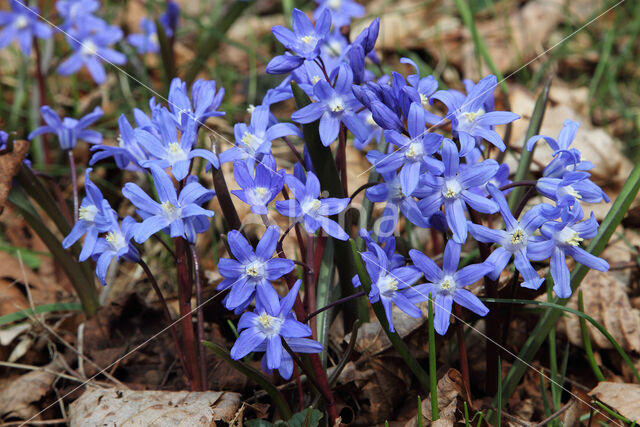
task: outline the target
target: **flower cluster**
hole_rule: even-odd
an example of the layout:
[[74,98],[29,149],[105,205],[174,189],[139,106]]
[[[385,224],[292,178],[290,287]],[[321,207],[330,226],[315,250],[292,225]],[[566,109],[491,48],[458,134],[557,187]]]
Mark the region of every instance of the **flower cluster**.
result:
[[[593,269],[606,271],[609,264],[582,249],[582,241],[595,237],[599,226],[593,214],[586,220],[582,204],[610,200],[590,178],[591,163],[582,159],[580,151],[572,146],[579,124],[568,120],[557,139],[537,135],[525,143],[530,151],[538,141],[547,141],[555,155],[535,182],[511,182],[509,167],[491,157],[492,151],[507,149],[496,127],[519,119],[519,114],[495,109],[496,76],[488,75],[478,82],[464,81],[464,91],[439,89],[435,76],[423,76],[414,60],[402,59],[410,74],[384,74],[375,50],[380,24],[376,18],[353,39],[344,36],[352,18],[364,15],[362,6],[351,0],[318,0],[313,22],[302,10],[293,9],[292,30],[278,25],[271,31],[287,51],[269,61],[266,72],[285,75],[280,84],[266,92],[261,104],[249,107],[250,121],[234,124],[234,141],[220,151],[198,145],[208,118],[219,116],[225,91],[213,81],[197,80],[190,88],[177,76],[171,82],[166,106],[151,97],[147,112],[135,107],[130,118],[123,113],[118,119],[119,136],[115,145],[88,127],[103,116],[99,108],[78,120],[61,117],[46,105],[40,110],[46,125],[33,130],[30,137],[53,132],[64,150],[72,150],[80,139],[92,144],[90,166],[109,160],[118,168],[146,176],[149,188],[127,181],[121,193],[135,208],[137,217],[120,218],[90,179],[91,168],[85,172],[85,192],[74,227],[63,243],[66,249],[85,236],[80,260],[95,259],[97,277],[106,285],[108,268],[113,260],[140,262],[139,248],[152,236],[162,232],[177,241],[195,245],[199,235],[209,230],[214,212],[206,205],[216,196],[231,230],[225,234],[229,255],[218,262],[225,307],[240,316],[239,335],[230,355],[237,360],[254,351],[266,353],[262,363],[264,371],[278,370],[285,379],[293,374],[293,359],[286,350],[315,354],[323,349],[310,328],[294,315],[314,311],[298,302],[301,285],[294,271],[296,254],[284,254],[281,243],[287,233],[295,228],[306,293],[318,278],[314,270],[329,237],[338,246],[354,236],[367,248],[360,254],[370,280],[369,301],[383,306],[390,330],[394,331],[393,306],[410,316],[422,317],[421,303],[433,298],[435,331],[447,334],[454,302],[482,317],[489,310],[469,287],[484,277],[496,281],[512,261],[521,287],[538,290],[545,280],[535,268],[548,263],[556,295],[565,299],[572,294],[566,256]],[[123,64],[126,57],[111,47],[123,37],[122,31],[94,15],[101,4],[97,1],[59,0],[56,4],[72,54],[58,66],[59,74],[70,75],[85,65],[97,84],[105,80],[104,62]],[[346,168],[347,143],[370,162],[371,178],[363,195],[374,209],[362,209],[359,237],[353,235]],[[51,36],[36,18],[38,12],[11,1],[12,11],[0,13],[0,47],[16,37],[26,54],[33,38]],[[146,16],[141,23],[142,33],[126,37],[140,54],[159,52],[158,21],[169,38],[176,37],[179,8],[169,1],[166,12],[157,22]],[[430,229],[434,245],[443,247],[441,267],[434,261],[438,255],[411,247],[412,241],[396,242],[399,230]],[[226,215],[236,210],[233,202],[246,204],[266,227],[260,238],[233,223]],[[530,184],[544,201],[526,210],[527,199],[516,200],[522,207],[512,212],[506,199],[513,187]],[[294,97],[309,99],[288,117],[275,117],[273,106]],[[486,258],[461,264],[462,252],[482,244]],[[278,163],[273,146],[289,148],[296,162]],[[217,193],[205,187],[198,171],[213,169]],[[235,184],[228,192],[222,167],[232,169]],[[271,215],[291,223],[284,233]],[[290,289],[283,298],[277,288],[285,279]],[[322,151],[331,165],[311,156]],[[356,276],[352,279],[355,287],[369,285]],[[328,182],[327,174],[337,172],[334,181]]]

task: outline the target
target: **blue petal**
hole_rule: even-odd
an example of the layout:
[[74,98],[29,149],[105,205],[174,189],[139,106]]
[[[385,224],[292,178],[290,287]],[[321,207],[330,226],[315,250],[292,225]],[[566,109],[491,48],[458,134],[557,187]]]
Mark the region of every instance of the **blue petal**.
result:
[[571,296],[570,277],[569,269],[566,263],[565,254],[563,250],[559,248],[555,248],[551,257],[550,264],[550,269],[552,277],[554,281],[554,291],[559,298],[567,298]]
[[448,329],[450,322],[451,311],[453,302],[453,299],[450,294],[443,294],[439,293],[435,295],[434,304],[434,328],[438,334],[445,335]]
[[489,310],[475,295],[468,291],[464,289],[460,289],[455,292],[453,299],[456,303],[468,309],[481,316],[485,316],[489,311]]
[[443,274],[442,270],[438,267],[436,263],[424,254],[416,249],[411,249],[409,252],[409,256],[410,256],[415,266],[419,268],[424,274],[426,279],[430,282],[435,283],[439,282],[443,278]]
[[233,359],[238,360],[242,358],[252,352],[259,345],[266,339],[264,335],[260,333],[256,330],[252,328],[249,328],[242,332],[239,336],[231,350],[230,355]]

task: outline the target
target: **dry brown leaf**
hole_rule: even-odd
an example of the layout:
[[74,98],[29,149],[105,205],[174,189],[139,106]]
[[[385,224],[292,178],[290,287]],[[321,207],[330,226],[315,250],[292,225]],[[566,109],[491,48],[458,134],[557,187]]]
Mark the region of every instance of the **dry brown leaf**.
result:
[[[626,352],[640,352],[640,317],[637,310],[633,309],[623,283],[616,277],[610,274],[591,270],[580,285],[580,289],[583,293],[584,307],[585,312],[602,324]],[[568,315],[562,317],[559,323],[559,329],[565,332],[571,343],[581,347],[583,344],[578,317],[574,315]],[[587,321],[587,325],[594,347],[602,349],[613,349],[612,343]],[[567,305],[572,308],[577,309],[577,298],[572,298]]]
[[38,414],[40,410],[33,403],[37,402],[49,392],[56,377],[54,373],[62,369],[62,363],[56,359],[39,370],[35,370],[18,377],[9,383],[5,383],[3,388],[0,392],[0,417],[8,417],[22,419],[28,419]]
[[0,214],[2,214],[11,188],[12,180],[16,175],[29,150],[29,142],[24,140],[17,140],[13,142],[13,151],[0,155]]
[[632,384],[608,382],[600,382],[597,387],[592,390],[589,395],[596,398],[622,415],[631,420],[640,421],[640,384]]
[[[465,393],[463,380],[460,372],[452,368],[438,381],[437,388],[438,406],[440,418],[432,423],[431,402],[430,397],[422,398],[422,407],[423,425],[442,426],[451,426],[455,424],[457,407],[460,399],[464,400]],[[418,424],[417,415],[405,424],[405,427],[416,427]]]
[[241,403],[241,395],[237,393],[208,391],[204,392],[188,392],[150,391],[89,389],[81,397],[70,405],[69,414],[69,422],[71,426],[92,425],[143,426],[208,426],[215,425],[215,421],[221,421],[228,422],[232,420]]

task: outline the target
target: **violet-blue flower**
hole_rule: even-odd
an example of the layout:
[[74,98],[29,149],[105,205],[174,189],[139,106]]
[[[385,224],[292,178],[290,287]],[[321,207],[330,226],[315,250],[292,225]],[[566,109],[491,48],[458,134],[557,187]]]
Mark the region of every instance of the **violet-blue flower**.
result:
[[571,199],[588,203],[598,203],[602,201],[609,202],[609,198],[599,186],[589,179],[591,175],[587,172],[579,171],[574,172],[567,172],[560,178],[543,177],[537,180],[536,188],[542,195],[561,204],[567,199]]
[[485,316],[489,310],[474,294],[463,288],[479,280],[493,270],[494,266],[487,262],[469,265],[457,270],[460,258],[461,245],[449,239],[445,248],[442,269],[437,266],[435,262],[421,252],[415,249],[410,250],[409,254],[415,266],[423,272],[428,282],[424,288],[424,295],[432,294],[434,301],[434,326],[439,335],[445,335],[450,323],[451,309],[454,302],[468,309],[481,316]]
[[275,160],[271,157],[265,157],[262,162],[256,164],[255,172],[250,171],[246,163],[239,161],[234,162],[234,169],[233,171],[235,179],[242,189],[240,190],[231,190],[232,193],[244,202],[250,205],[253,213],[264,215],[268,214],[268,205],[277,195],[283,189],[285,170],[276,171],[276,165]]
[[482,186],[494,176],[499,167],[495,160],[490,159],[468,166],[461,170],[459,162],[460,158],[455,143],[445,137],[442,148],[442,159],[444,163],[444,169],[443,176],[423,175],[421,179],[421,187],[416,192],[417,197],[421,198],[418,204],[424,216],[430,216],[440,209],[443,204],[448,225],[453,233],[453,240],[461,244],[466,241],[467,233],[467,222],[465,218],[465,204],[477,211],[484,213],[497,213],[498,207],[495,202],[469,189],[473,187]]
[[114,259],[118,260],[123,259],[130,262],[137,262],[139,259],[139,254],[137,250],[130,241],[137,223],[133,218],[128,216],[124,218],[121,224],[118,223],[118,217],[116,212],[108,206],[108,201],[104,200],[102,209],[108,224],[106,227],[106,236],[98,238],[91,257],[96,260],[96,274],[103,286],[106,286],[106,274],[109,266]]
[[[91,168],[85,169],[85,186],[86,196],[82,201],[79,210],[79,218],[69,233],[62,242],[62,246],[66,249],[70,247],[85,234],[85,240],[79,258],[80,262],[88,259],[92,254],[97,243],[99,232],[108,232],[111,225],[110,219],[103,211],[103,205],[104,197],[98,188],[90,179]],[[106,213],[109,215],[110,211]]]
[[214,153],[208,150],[192,148],[196,141],[197,131],[195,127],[188,127],[187,131],[183,133],[178,142],[178,129],[169,111],[162,107],[154,117],[154,121],[160,132],[160,136],[145,129],[138,128],[134,130],[135,137],[142,147],[155,158],[140,163],[146,168],[152,164],[164,168],[170,167],[173,175],[177,180],[182,180],[187,176],[192,159],[199,156],[219,168],[219,162]]
[[212,217],[214,213],[201,207],[200,203],[208,196],[213,196],[213,192],[206,189],[197,182],[191,182],[184,186],[178,195],[171,179],[167,173],[155,164],[149,166],[160,202],[157,202],[150,197],[136,184],[129,182],[125,184],[121,193],[135,205],[138,213],[144,221],[136,226],[134,237],[136,242],[143,243],[152,235],[165,228],[171,237],[187,237],[185,222],[187,218],[197,216]]
[[0,26],[4,27],[0,33],[0,50],[8,45],[16,38],[20,48],[25,56],[29,56],[31,52],[32,43],[35,37],[42,39],[49,39],[53,33],[50,27],[45,23],[39,21],[39,10],[37,7],[29,8],[26,4],[19,0],[8,0],[12,11],[0,11]]
[[127,36],[127,40],[140,54],[153,53],[159,52],[160,47],[155,22],[149,18],[143,17],[140,21],[140,28],[143,33],[135,33]]
[[172,113],[181,132],[187,132],[190,126],[199,129],[209,117],[216,117],[225,115],[225,112],[218,111],[225,93],[224,88],[220,88],[216,93],[216,82],[213,80],[205,80],[199,79],[194,82],[191,91],[191,100],[188,95],[186,82],[183,82],[180,78],[176,77],[171,81],[168,99],[169,109]]
[[388,130],[385,134],[385,138],[400,149],[386,155],[374,150],[367,154],[367,158],[375,167],[379,173],[390,173],[400,168],[399,176],[403,194],[411,196],[417,186],[421,175],[426,171],[438,175],[444,171],[444,164],[432,156],[439,148],[443,139],[441,135],[425,131],[425,111],[420,104],[412,103],[407,121],[409,136],[404,135],[394,130]]
[[509,208],[503,193],[492,184],[487,184],[487,190],[497,204],[506,226],[506,230],[491,229],[479,224],[468,222],[469,233],[477,240],[486,243],[496,243],[501,246],[494,250],[486,261],[494,264],[495,269],[487,276],[495,281],[504,269],[513,255],[515,259],[514,263],[516,268],[521,274],[524,280],[521,286],[532,289],[538,289],[544,281],[530,263],[530,255],[537,259],[541,254],[536,254],[537,246],[535,242],[537,238],[534,234],[541,225],[557,217],[557,210],[547,204],[538,204],[525,213],[520,222],[515,219]]
[[603,259],[595,256],[580,247],[580,243],[585,239],[590,239],[596,236],[599,226],[592,211],[590,218],[583,221],[584,212],[578,203],[573,202],[564,206],[564,211],[559,222],[548,222],[542,226],[541,232],[545,239],[537,245],[537,249],[534,254],[529,254],[531,260],[543,260],[550,257],[550,270],[554,283],[553,290],[559,298],[567,298],[572,294],[570,279],[570,274],[566,259],[567,255],[572,257],[578,262],[590,268],[600,271],[608,271],[610,265]]
[[238,324],[238,330],[240,334],[230,352],[231,357],[236,360],[240,359],[253,351],[266,352],[262,360],[262,367],[265,372],[270,372],[277,368],[284,379],[289,379],[293,372],[293,361],[290,355],[283,349],[282,338],[295,353],[317,353],[322,351],[322,345],[318,342],[308,338],[312,333],[311,329],[306,325],[298,321],[291,312],[301,284],[299,279],[287,294],[273,307],[257,305],[255,312],[247,312],[242,315]]
[[83,140],[91,144],[99,144],[102,140],[102,135],[96,131],[86,129],[103,115],[102,111],[98,106],[92,112],[79,119],[80,120],[67,117],[61,120],[60,116],[54,110],[47,106],[41,106],[40,112],[46,124],[36,129],[30,133],[28,137],[30,140],[37,136],[47,133],[52,133],[57,136],[61,149],[66,150],[73,150],[79,140]]
[[101,3],[97,0],[58,0],[55,4],[57,11],[64,21],[61,27],[65,31],[76,25],[77,21],[84,20],[93,21],[98,24],[103,20],[92,15],[99,9]]
[[280,308],[278,295],[271,283],[292,271],[294,267],[293,261],[278,257],[272,258],[275,251],[280,234],[280,230],[276,225],[268,227],[258,244],[255,251],[244,236],[237,230],[230,231],[227,236],[228,245],[231,252],[236,259],[221,258],[218,265],[219,272],[225,279],[218,285],[217,290],[231,289],[229,294],[223,302],[228,310],[244,309],[249,304],[255,295],[257,305],[263,307],[271,313],[278,313]]
[[314,12],[314,18],[317,20],[327,9],[331,14],[331,23],[337,28],[348,25],[351,23],[352,18],[357,18],[363,16],[365,11],[365,7],[352,0],[316,0],[317,6]]
[[489,142],[502,151],[507,149],[499,134],[493,130],[493,126],[509,123],[521,117],[514,113],[506,111],[486,111],[484,105],[487,99],[492,96],[498,82],[494,75],[489,75],[479,81],[465,97],[456,91],[441,90],[432,95],[431,102],[435,99],[444,103],[448,109],[447,118],[452,120],[454,135],[458,135],[461,145],[461,155],[466,157],[476,145],[475,138],[479,137]]
[[328,146],[337,139],[341,122],[353,133],[356,139],[365,139],[368,133],[366,128],[356,113],[360,104],[351,91],[353,79],[352,71],[347,64],[342,64],[338,72],[334,88],[325,80],[321,80],[316,83],[313,89],[317,101],[302,108],[292,114],[292,120],[301,123],[310,123],[320,119],[319,128],[320,137],[323,145]]
[[331,15],[328,10],[322,13],[316,21],[315,27],[305,13],[294,7],[292,14],[293,31],[281,26],[273,26],[272,31],[277,40],[294,53],[277,56],[270,61],[266,68],[266,72],[272,74],[276,74],[287,73],[303,64],[305,59],[314,60],[320,53],[320,49],[321,43],[330,30],[331,24]]
[[114,146],[102,144],[92,146],[90,150],[94,152],[88,164],[93,165],[99,161],[109,157],[113,157],[117,167],[124,170],[139,171],[144,171],[142,164],[146,161],[154,158],[144,149],[135,136],[133,128],[127,119],[123,113],[118,119],[118,123],[120,134],[117,138],[118,145]]
[[317,229],[321,227],[326,233],[335,238],[341,240],[348,240],[349,236],[341,227],[339,224],[327,217],[335,215],[345,210],[350,201],[350,198],[329,198],[319,199],[320,193],[320,184],[318,179],[314,173],[309,171],[304,184],[294,176],[290,175],[285,175],[285,182],[292,192],[295,198],[281,201],[276,201],[276,209],[283,215],[293,218],[298,222],[302,222],[307,232],[311,233],[315,233]]
[[98,84],[102,84],[106,79],[106,72],[102,62],[118,65],[122,65],[126,63],[126,55],[113,49],[109,46],[119,41],[122,37],[122,31],[119,27],[108,25],[100,20],[101,24],[97,25],[87,20],[77,20],[77,26],[69,30],[69,35],[67,39],[74,52],[58,66],[57,72],[64,76],[76,73],[85,65],[94,80]]
[[238,123],[234,125],[235,140],[237,145],[221,153],[220,158],[221,163],[239,160],[246,160],[251,167],[256,160],[261,160],[262,155],[270,154],[272,141],[285,136],[301,136],[300,130],[294,125],[290,123],[281,123],[271,124],[269,105],[262,105],[254,108],[251,114],[251,120],[248,126],[244,123]]
[[404,266],[391,268],[386,252],[372,241],[367,244],[369,251],[362,253],[362,258],[371,281],[371,290],[368,296],[370,303],[380,301],[384,308],[390,331],[395,332],[392,315],[392,307],[394,303],[398,308],[411,317],[418,318],[422,316],[422,312],[415,304],[425,300],[425,295],[420,287],[412,288],[411,286],[422,276],[422,272],[417,268],[412,266]]

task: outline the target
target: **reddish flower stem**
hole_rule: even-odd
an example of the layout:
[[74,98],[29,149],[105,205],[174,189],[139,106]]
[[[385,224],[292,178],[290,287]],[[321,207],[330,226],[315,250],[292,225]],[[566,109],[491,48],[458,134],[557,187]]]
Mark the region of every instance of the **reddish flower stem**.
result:
[[193,263],[194,277],[196,293],[197,319],[197,333],[198,339],[197,346],[199,358],[200,376],[203,388],[206,391],[207,381],[206,354],[203,342],[205,340],[204,327],[204,322],[202,302],[202,288],[199,261],[197,255],[196,248],[194,244],[189,245],[191,252],[191,258]]
[[183,349],[188,369],[188,375],[190,382],[189,386],[191,391],[202,391],[202,386],[196,349],[195,336],[191,316],[191,307],[192,285],[190,276],[188,272],[185,239],[177,236],[174,240],[175,249],[177,257],[178,293],[181,322]]

